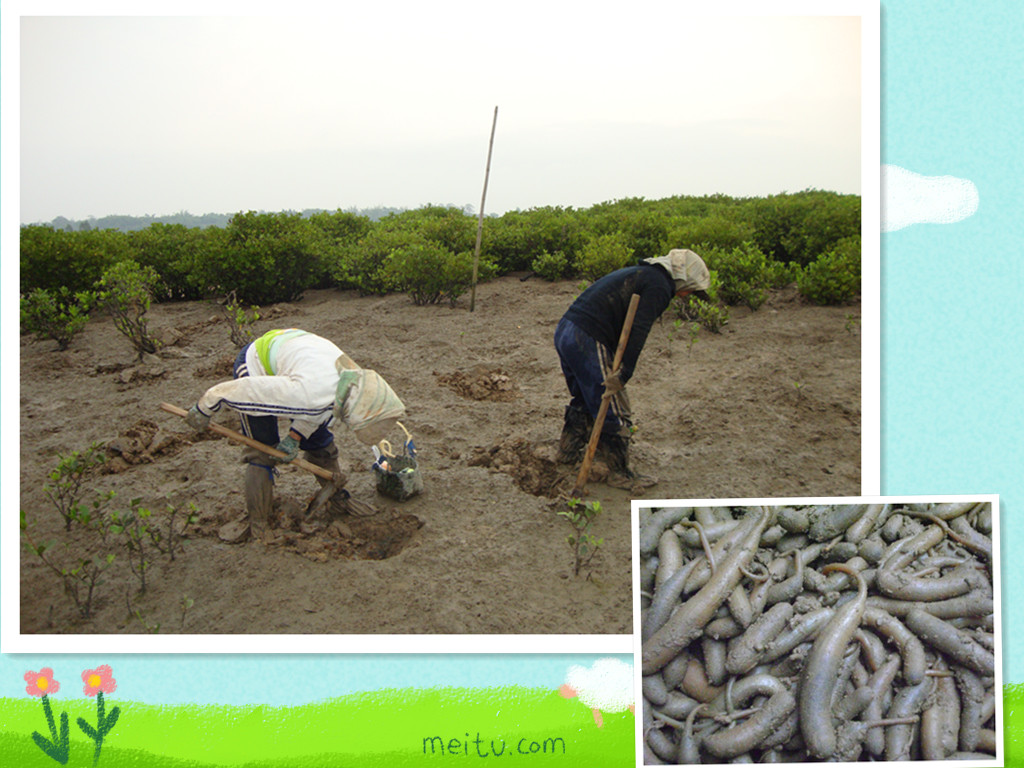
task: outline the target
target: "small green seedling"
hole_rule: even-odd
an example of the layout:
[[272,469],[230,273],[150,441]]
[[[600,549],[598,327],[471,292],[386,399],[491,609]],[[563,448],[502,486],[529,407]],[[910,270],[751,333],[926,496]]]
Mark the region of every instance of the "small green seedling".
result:
[[574,530],[574,534],[567,537],[567,542],[573,551],[574,561],[574,575],[578,576],[581,570],[588,567],[593,558],[603,543],[603,539],[596,537],[588,531],[590,526],[602,510],[600,501],[584,502],[577,498],[570,498],[567,503],[568,509],[559,511],[559,515],[567,519]]

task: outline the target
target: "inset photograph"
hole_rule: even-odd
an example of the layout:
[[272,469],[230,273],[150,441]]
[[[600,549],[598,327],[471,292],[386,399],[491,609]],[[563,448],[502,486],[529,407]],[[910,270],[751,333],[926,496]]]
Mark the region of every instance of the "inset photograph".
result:
[[634,612],[642,636],[635,665],[642,716],[637,722],[637,763],[656,765],[771,763],[958,761],[957,765],[1002,766],[998,496],[903,498],[634,501]]

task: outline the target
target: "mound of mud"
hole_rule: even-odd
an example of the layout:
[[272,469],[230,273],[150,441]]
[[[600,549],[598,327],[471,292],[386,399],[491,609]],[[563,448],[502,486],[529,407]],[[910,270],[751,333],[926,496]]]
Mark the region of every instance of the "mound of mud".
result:
[[491,369],[486,366],[478,365],[467,371],[458,371],[447,374],[434,373],[439,383],[448,387],[464,398],[480,401],[490,401],[509,402],[519,397],[518,388],[508,374],[500,369]]
[[568,470],[555,462],[553,450],[550,446],[535,445],[522,438],[514,438],[494,446],[474,448],[467,461],[468,466],[487,467],[511,476],[519,488],[532,495],[555,498],[571,489],[572,481]]
[[104,466],[104,473],[118,473],[124,471],[130,466],[154,462],[158,457],[173,456],[192,443],[178,434],[161,434],[159,426],[153,421],[148,419],[141,419],[105,445],[108,460]]

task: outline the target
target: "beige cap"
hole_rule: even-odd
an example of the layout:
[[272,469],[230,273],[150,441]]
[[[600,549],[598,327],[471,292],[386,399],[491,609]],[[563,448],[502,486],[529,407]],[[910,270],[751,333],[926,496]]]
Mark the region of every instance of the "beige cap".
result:
[[710,287],[710,276],[707,266],[700,256],[690,249],[672,249],[666,256],[655,257],[643,260],[647,263],[660,265],[668,271],[675,283],[676,291],[704,292]]

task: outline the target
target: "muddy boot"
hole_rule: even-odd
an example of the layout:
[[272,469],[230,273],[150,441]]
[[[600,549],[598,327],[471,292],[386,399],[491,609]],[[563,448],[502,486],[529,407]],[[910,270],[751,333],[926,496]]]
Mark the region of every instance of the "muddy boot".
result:
[[273,467],[254,463],[247,463],[245,479],[245,497],[251,537],[258,540],[264,540],[268,534],[273,504]]
[[[349,512],[348,505],[349,494],[343,487],[347,480],[346,476],[342,473],[338,459],[339,452],[336,444],[332,443],[325,448],[305,452],[305,458],[311,463],[329,471],[338,479],[336,484],[339,490],[327,503],[325,508],[331,518],[343,515]],[[317,480],[321,487],[331,484],[330,480],[317,476]]]
[[587,412],[573,406],[567,406],[565,410],[564,423],[560,439],[556,461],[561,464],[574,465],[581,461],[589,440],[592,420]]
[[602,433],[599,442],[599,452],[608,464],[609,474],[605,484],[609,486],[633,491],[657,485],[657,480],[653,477],[641,475],[632,471],[628,466],[629,438],[623,435]]

